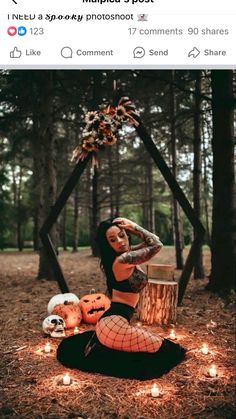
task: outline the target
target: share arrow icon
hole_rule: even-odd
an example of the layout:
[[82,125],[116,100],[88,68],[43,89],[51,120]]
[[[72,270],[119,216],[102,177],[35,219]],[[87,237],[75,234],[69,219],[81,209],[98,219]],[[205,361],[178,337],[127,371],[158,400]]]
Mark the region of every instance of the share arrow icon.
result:
[[189,51],[188,56],[189,57],[193,56],[191,57],[195,58],[200,54],[200,50],[199,52],[198,48],[194,47],[193,49]]

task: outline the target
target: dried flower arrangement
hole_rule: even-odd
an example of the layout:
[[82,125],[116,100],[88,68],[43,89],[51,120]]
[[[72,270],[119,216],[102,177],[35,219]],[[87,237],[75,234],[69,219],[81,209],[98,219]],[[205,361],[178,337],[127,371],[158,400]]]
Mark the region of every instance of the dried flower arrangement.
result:
[[[103,106],[99,110],[88,112],[85,116],[86,125],[83,131],[81,144],[73,150],[72,161],[74,160],[77,162],[84,159],[90,152],[97,152],[105,146],[110,146],[116,143],[117,139],[116,137],[117,131],[121,128],[123,123],[127,122],[138,127],[138,123],[134,116],[138,116],[135,111],[135,107],[131,100],[127,97],[122,97],[116,107],[111,105]],[[96,164],[96,157],[93,161],[93,164]]]

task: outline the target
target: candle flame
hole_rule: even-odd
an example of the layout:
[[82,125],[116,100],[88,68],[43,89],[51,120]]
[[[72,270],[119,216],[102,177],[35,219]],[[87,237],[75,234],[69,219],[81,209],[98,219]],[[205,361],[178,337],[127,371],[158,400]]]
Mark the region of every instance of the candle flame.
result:
[[209,350],[208,345],[205,343],[203,343],[201,348],[201,352],[204,354],[208,354]]
[[175,331],[173,328],[170,332],[170,336],[172,337],[176,337]]
[[51,346],[49,342],[47,342],[44,347],[44,351],[46,352],[47,350],[47,352],[51,351]]
[[216,377],[218,375],[216,366],[213,364],[209,369],[209,375],[212,377]]

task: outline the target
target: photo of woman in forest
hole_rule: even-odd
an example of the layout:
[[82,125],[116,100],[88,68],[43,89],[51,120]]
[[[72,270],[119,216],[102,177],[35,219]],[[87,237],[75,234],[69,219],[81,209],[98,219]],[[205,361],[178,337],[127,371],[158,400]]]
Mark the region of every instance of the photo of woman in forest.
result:
[[[235,231],[234,114],[236,87],[235,70],[199,67],[195,68],[141,69],[79,69],[1,70],[0,76],[0,274],[2,327],[1,332],[1,417],[39,418],[130,419],[235,418],[235,260]],[[52,314],[51,325],[57,332],[42,327]],[[49,308],[51,300],[56,301],[54,315]]]

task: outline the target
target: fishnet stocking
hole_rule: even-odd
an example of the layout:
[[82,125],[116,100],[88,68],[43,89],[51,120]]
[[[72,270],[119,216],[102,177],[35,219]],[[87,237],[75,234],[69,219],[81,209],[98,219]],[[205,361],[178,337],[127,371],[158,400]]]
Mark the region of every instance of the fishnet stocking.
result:
[[117,315],[111,315],[103,318],[97,323],[96,328],[96,333],[98,338],[101,343],[109,348],[119,350],[130,352],[156,352],[160,347],[162,343],[162,340],[160,336],[152,334],[140,328],[131,326],[126,319],[121,316]]

